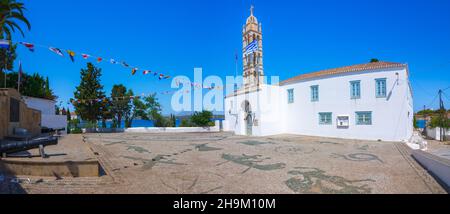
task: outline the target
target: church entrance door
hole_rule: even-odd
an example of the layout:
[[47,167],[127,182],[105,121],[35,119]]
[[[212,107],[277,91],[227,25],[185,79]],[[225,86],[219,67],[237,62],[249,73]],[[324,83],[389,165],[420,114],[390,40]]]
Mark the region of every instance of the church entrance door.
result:
[[252,134],[253,121],[252,114],[250,113],[248,113],[246,119],[246,135],[251,136]]

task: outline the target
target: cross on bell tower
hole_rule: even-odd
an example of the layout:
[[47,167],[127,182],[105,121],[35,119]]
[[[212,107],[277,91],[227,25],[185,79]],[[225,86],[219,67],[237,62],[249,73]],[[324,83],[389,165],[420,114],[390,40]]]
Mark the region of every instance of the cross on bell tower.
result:
[[[246,23],[243,27],[243,63],[244,71],[243,69],[244,86],[257,86],[261,83],[263,83],[264,70],[263,69],[263,56],[262,33],[262,28],[256,17],[254,15],[254,7],[253,4],[250,8],[250,16],[247,18]],[[258,45],[258,49],[250,53],[244,53],[248,45],[255,41],[255,39]]]

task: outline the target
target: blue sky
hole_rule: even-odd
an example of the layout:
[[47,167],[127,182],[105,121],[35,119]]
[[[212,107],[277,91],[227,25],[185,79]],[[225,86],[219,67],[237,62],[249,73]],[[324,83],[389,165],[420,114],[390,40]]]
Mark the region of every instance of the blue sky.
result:
[[[450,0],[412,1],[389,1],[385,0],[369,1],[341,1],[321,0],[315,1],[207,0],[129,0],[125,1],[95,0],[62,1],[58,0],[24,0],[32,26],[25,38],[15,35],[15,40],[48,45],[101,56],[122,59],[136,66],[173,75],[185,75],[193,78],[193,67],[203,67],[203,75],[235,75],[234,53],[241,49],[241,32],[251,4],[255,4],[255,14],[263,26],[265,75],[279,75],[281,80],[297,75],[324,69],[368,62],[372,57],[385,61],[408,63],[414,95],[415,109],[419,110],[426,104],[436,109],[438,102],[432,102],[438,89],[450,87]],[[75,64],[40,47],[33,53],[22,47],[17,50],[22,63],[26,73],[36,72],[49,77],[51,86],[64,104],[72,97],[76,86],[79,82],[79,70],[85,66],[85,61],[78,56]],[[105,90],[109,95],[112,85],[121,83],[134,90],[138,94],[170,90],[170,80],[161,81],[151,76],[131,75],[129,70],[105,62],[97,65],[103,69],[102,82],[105,86]],[[171,95],[158,95],[166,113],[170,112]],[[450,100],[446,99],[445,105],[450,107]],[[241,72],[241,59],[239,59],[239,71]],[[447,93],[450,99],[450,89]]]

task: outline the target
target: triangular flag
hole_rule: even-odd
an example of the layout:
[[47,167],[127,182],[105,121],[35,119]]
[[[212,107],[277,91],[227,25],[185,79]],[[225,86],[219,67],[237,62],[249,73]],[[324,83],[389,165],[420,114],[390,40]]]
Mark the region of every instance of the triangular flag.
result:
[[122,62],[122,65],[125,67],[129,67],[129,66],[126,62]]
[[59,49],[58,48],[50,47],[49,50],[57,54],[57,55],[64,56],[63,52]]
[[138,69],[139,68],[133,68],[132,71],[132,75],[136,75],[135,74]]
[[67,50],[67,54],[68,53],[70,58],[73,63],[74,61],[75,52],[71,51],[72,50]]
[[117,61],[113,60],[115,59],[110,59],[110,63],[113,64],[117,64]]
[[20,42],[20,44],[24,45],[26,47],[32,52],[34,52],[34,44],[24,42]]
[[152,72],[149,70],[144,70],[143,73],[145,75],[149,74],[150,73]]
[[88,59],[90,56],[91,55],[85,54],[81,54],[84,59]]
[[103,60],[101,57],[98,57],[97,60],[98,64],[99,63]]

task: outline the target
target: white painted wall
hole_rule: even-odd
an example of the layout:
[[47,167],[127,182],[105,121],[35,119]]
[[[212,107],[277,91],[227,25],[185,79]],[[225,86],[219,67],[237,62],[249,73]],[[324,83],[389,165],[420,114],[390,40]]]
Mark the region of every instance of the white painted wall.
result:
[[248,93],[230,97],[225,99],[225,114],[224,131],[233,131],[239,135],[246,135],[246,124],[244,108],[244,102],[247,101],[250,103],[251,109],[254,114],[254,118],[253,122],[255,123],[252,129],[252,134],[255,136],[261,136],[278,134],[284,131],[280,126],[283,122],[280,116],[280,103],[279,99],[280,95],[280,89],[278,86],[264,85],[261,88],[259,93]]
[[[427,137],[437,140],[440,140],[441,137],[440,128],[429,128],[429,126],[426,130]],[[445,134],[446,137],[450,137],[450,129],[446,129]]]
[[67,119],[66,115],[56,115],[55,112],[55,106],[56,102],[52,100],[23,96],[23,98],[28,107],[34,109],[41,111],[41,127],[45,127],[55,129],[62,129],[67,127]]
[[450,161],[447,160],[429,153],[418,150],[413,150],[412,153],[413,157],[423,166],[429,171],[430,171],[449,187],[450,185]]
[[53,129],[60,129],[67,128],[67,117],[64,115],[50,115],[42,114],[41,121],[41,126]]
[[220,121],[216,120],[218,121],[215,121],[215,126],[211,127],[149,127],[129,128],[125,129],[124,132],[131,133],[190,133],[211,132],[219,132],[220,130]]
[[[281,86],[264,86],[259,101],[268,107],[261,106],[264,111],[258,111],[257,116],[260,120],[260,127],[254,127],[253,135],[261,136],[285,133],[304,135],[357,139],[392,141],[407,141],[413,134],[413,102],[406,68],[376,70],[350,73],[305,80]],[[245,122],[243,118],[244,114],[240,105],[245,100],[249,100],[253,108],[258,105],[258,93],[250,93],[225,99],[225,117],[228,130],[234,130],[236,134],[245,134]],[[387,98],[376,98],[375,83],[376,78],[387,78]],[[356,111],[372,111],[372,125],[356,125]],[[350,81],[361,80],[361,98],[356,100],[350,99]],[[332,112],[333,125],[319,125],[319,112]],[[336,120],[338,115],[348,115],[350,124],[348,128],[343,129],[337,127]],[[311,102],[310,86],[319,84],[319,102]],[[288,104],[287,89],[294,89],[294,103]],[[237,123],[235,118],[235,114],[239,115]],[[236,107],[236,100],[239,105]],[[230,105],[232,100],[234,105]],[[232,114],[229,114],[231,108]]]
[[23,96],[23,98],[28,107],[34,109],[41,111],[42,114],[49,115],[55,115],[55,106],[56,102],[51,100],[37,98],[31,97]]

